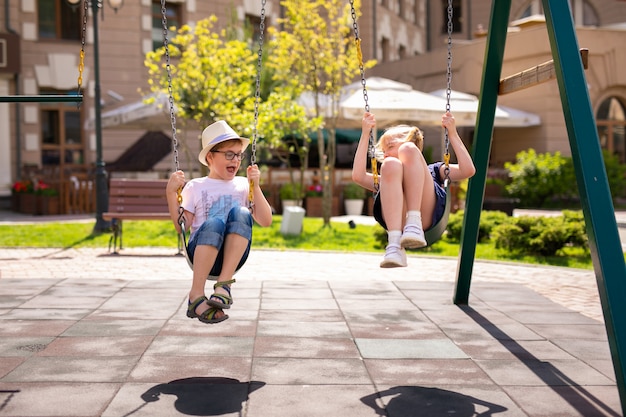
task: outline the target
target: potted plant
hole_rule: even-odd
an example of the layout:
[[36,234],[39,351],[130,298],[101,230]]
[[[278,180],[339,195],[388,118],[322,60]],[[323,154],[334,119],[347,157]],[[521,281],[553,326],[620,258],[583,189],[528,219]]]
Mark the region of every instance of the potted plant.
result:
[[55,215],[60,213],[60,201],[59,192],[48,184],[40,180],[35,184],[35,193],[38,197],[38,207],[37,214],[48,215]]
[[286,183],[281,186],[279,192],[282,208],[283,206],[283,212],[285,207],[292,206],[298,206],[301,199],[300,185],[296,183],[290,183]]
[[361,215],[363,211],[364,202],[367,192],[364,188],[355,183],[352,182],[345,185],[343,191],[344,202],[345,210],[347,215]]

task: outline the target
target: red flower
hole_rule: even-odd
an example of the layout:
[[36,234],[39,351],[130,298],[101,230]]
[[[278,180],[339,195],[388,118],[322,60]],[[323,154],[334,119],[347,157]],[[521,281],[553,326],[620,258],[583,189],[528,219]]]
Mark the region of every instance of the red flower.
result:
[[323,189],[321,185],[319,184],[313,184],[313,185],[308,186],[306,195],[312,197],[318,196],[322,196],[323,194]]
[[14,193],[33,193],[34,191],[33,185],[31,181],[25,180],[23,181],[18,181],[13,184],[12,189]]

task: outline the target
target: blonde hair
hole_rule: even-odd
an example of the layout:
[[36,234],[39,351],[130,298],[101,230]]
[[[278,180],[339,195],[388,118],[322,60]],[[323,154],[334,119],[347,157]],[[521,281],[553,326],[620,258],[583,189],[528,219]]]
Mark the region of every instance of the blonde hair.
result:
[[384,151],[390,144],[397,141],[404,142],[413,142],[422,152],[423,148],[424,139],[422,131],[418,127],[406,125],[397,125],[387,129],[380,138],[376,145],[376,153],[379,160],[383,158]]

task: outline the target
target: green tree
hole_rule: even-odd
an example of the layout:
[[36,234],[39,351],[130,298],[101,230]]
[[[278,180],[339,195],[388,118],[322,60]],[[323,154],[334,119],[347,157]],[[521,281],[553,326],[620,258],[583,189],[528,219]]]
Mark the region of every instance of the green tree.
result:
[[[236,34],[247,32],[231,26],[235,24],[232,20],[229,27],[220,31],[215,31],[216,17],[212,16],[197,22],[193,28],[187,25],[182,26],[170,41],[169,46],[172,92],[172,96],[177,109],[177,119],[185,123],[194,122],[201,129],[218,120],[226,120],[240,135],[252,138],[254,134],[255,99],[258,64],[258,44],[237,39]],[[290,82],[267,82],[273,78],[270,70],[262,66],[263,71],[261,83],[263,90],[260,95],[262,100],[258,109],[257,136],[271,148],[287,133],[305,131],[317,127],[314,119],[307,118],[303,107],[296,103],[295,98],[297,91],[292,88]],[[168,94],[168,81],[165,58],[165,47],[146,54],[145,64],[148,69],[150,92]],[[276,46],[265,45],[272,50]]]
[[[268,60],[268,64],[272,67],[276,79],[284,80],[293,91],[301,90],[312,94],[314,103],[313,117],[323,121],[313,134],[317,139],[321,177],[324,195],[323,212],[324,225],[329,227],[333,191],[332,187],[336,154],[336,130],[339,117],[339,105],[342,88],[354,80],[360,69],[352,29],[352,16],[350,4],[344,0],[283,0],[284,18],[279,20],[282,30],[272,32],[278,46]],[[328,131],[328,139],[324,141],[322,127]],[[354,0],[355,11],[360,9],[360,1]],[[367,62],[365,67],[373,66],[373,62]]]

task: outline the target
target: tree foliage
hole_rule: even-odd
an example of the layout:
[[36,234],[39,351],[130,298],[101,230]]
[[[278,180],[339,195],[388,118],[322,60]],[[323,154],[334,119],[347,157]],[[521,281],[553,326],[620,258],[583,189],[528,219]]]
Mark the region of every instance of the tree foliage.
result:
[[[229,27],[219,31],[215,30],[216,16],[211,16],[196,23],[194,27],[183,25],[169,43],[172,95],[177,111],[177,118],[194,121],[201,129],[218,120],[226,120],[240,135],[252,138],[255,132],[254,127],[256,84],[258,65],[258,44],[237,39],[235,35],[244,31]],[[310,131],[319,125],[319,120],[307,116],[303,107],[295,101],[300,90],[289,77],[283,78],[275,77],[271,70],[262,65],[261,87],[258,114],[257,136],[270,148],[280,146],[281,138],[289,133]],[[167,94],[169,89],[164,46],[146,55],[145,65],[148,69],[150,92]],[[265,59],[276,51],[277,44],[271,41],[264,46],[271,51],[262,55]]]
[[[345,0],[285,0],[280,3],[284,8],[284,18],[279,20],[282,30],[271,30],[278,46],[268,61],[277,79],[289,81],[290,88],[311,94],[313,98],[313,116],[323,121],[316,130],[320,169],[323,174],[321,178],[324,194],[323,216],[325,226],[330,224],[333,170],[336,158],[336,132],[342,88],[354,80],[360,70],[352,29],[352,14],[350,6]],[[360,7],[360,1],[354,0],[356,16]],[[328,139],[324,141],[322,127],[328,130]],[[374,62],[368,62],[364,66],[371,66]]]

